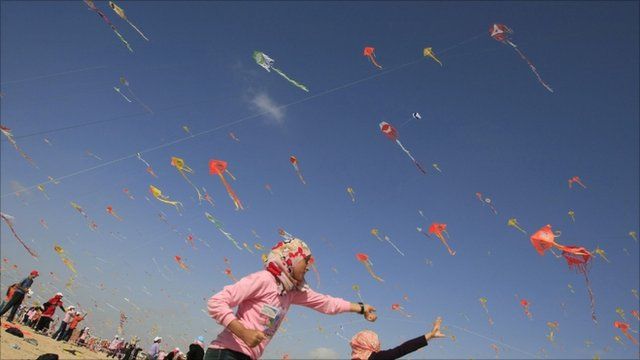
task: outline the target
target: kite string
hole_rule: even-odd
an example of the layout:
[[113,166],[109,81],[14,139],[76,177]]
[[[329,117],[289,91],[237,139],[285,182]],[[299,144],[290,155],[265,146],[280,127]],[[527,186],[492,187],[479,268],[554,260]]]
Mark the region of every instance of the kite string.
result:
[[[196,137],[214,132],[218,130],[236,125],[245,121],[269,114],[270,111],[265,111],[246,116],[237,120],[226,123],[207,130],[171,141],[149,148],[143,150],[133,154],[125,156],[88,168],[71,173],[43,183],[45,184],[75,176],[101,168],[136,156],[138,154],[155,151]],[[344,84],[318,93],[287,104],[277,106],[276,109],[282,110],[314,99],[361,83],[399,70],[422,61],[424,57],[421,57],[416,60],[391,68],[387,70],[383,70],[367,77],[353,81]],[[16,191],[0,195],[0,199],[8,196],[35,189],[38,185],[34,185]],[[479,38],[479,34],[457,44],[445,49],[440,53],[444,53],[474,39]]]
[[[492,342],[497,343],[505,347],[516,351],[531,357],[532,358],[540,358],[540,357],[526,351],[507,344],[501,341],[494,339],[488,337],[483,335],[459,326],[453,324],[447,323],[447,327],[448,326],[458,329],[481,338]],[[419,321],[403,319],[385,318],[385,320],[399,321],[412,323],[423,324],[428,323],[424,321]]]

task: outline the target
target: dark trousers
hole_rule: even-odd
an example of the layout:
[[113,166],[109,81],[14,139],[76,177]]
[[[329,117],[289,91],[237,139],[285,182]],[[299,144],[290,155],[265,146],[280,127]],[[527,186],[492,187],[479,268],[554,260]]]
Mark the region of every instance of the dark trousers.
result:
[[66,341],[68,341],[70,338],[74,330],[75,329],[69,328],[67,328],[65,332],[61,337],[61,340]]
[[41,316],[35,328],[36,331],[41,331],[49,328],[50,322],[51,324],[52,319],[51,317],[47,317]]
[[62,340],[62,336],[65,332],[67,327],[67,323],[63,321],[60,326],[58,330],[53,334],[52,338],[59,341]]
[[9,322],[13,322],[16,313],[24,298],[25,294],[19,291],[15,291],[11,299],[6,303],[4,307],[0,312],[0,316],[4,315],[10,308],[11,311],[7,320]]
[[243,353],[227,349],[218,349],[208,348],[204,356],[204,360],[252,360],[249,356]]

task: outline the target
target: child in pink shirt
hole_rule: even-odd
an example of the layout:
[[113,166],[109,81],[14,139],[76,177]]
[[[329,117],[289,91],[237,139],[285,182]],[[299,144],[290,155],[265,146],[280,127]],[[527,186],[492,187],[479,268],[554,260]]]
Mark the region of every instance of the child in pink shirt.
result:
[[[326,314],[336,314],[346,312],[356,312],[364,315],[367,320],[376,321],[375,307],[359,303],[351,303],[345,300],[317,293],[309,288],[305,281],[304,276],[309,267],[313,262],[310,249],[301,239],[293,238],[277,244],[271,251],[267,258],[265,270],[248,275],[232,285],[227,286],[221,291],[210,298],[208,302],[208,311],[212,318],[226,328],[210,344],[203,360],[218,359],[234,359],[238,360],[259,359],[292,304],[305,306]],[[234,314],[233,309],[236,305],[238,311]]]

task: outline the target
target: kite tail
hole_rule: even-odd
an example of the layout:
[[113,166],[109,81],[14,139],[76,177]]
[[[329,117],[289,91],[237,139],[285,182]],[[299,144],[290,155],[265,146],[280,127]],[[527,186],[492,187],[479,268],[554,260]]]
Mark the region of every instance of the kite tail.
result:
[[133,27],[146,41],[150,41],[149,40],[136,26],[127,19],[125,19],[129,25]]
[[376,280],[380,282],[384,282],[384,280],[375,274],[372,267],[370,263],[366,262],[368,263],[364,263],[365,266],[368,271],[372,277]]
[[240,200],[227,182],[224,177],[221,173],[218,173],[223,183],[237,210],[242,210],[244,209]]
[[300,83],[299,83],[295,80],[288,77],[288,76],[278,69],[274,67],[272,67],[273,70],[295,86],[301,89],[306,92],[309,92],[308,88],[304,85]]
[[418,161],[416,161],[414,162],[417,168],[424,174],[426,174],[426,171]]
[[37,258],[38,258],[38,255],[33,250],[29,248],[26,244],[19,236],[15,230],[10,220],[6,217],[5,217],[3,213],[2,218],[9,227],[14,236],[27,251],[32,257]]
[[397,252],[403,256],[405,256],[403,252],[399,250],[395,244],[389,239],[390,240],[387,240],[388,243],[392,245],[392,246]]
[[129,44],[126,40],[119,32],[115,27],[116,26],[111,25],[111,27],[114,32],[118,37],[124,44],[130,52],[134,52],[130,45]]
[[242,248],[232,236],[231,234],[225,231],[221,228],[218,229],[223,233],[225,237],[233,243],[237,249],[242,250]]
[[178,212],[180,212],[180,206],[183,206],[181,202],[177,201],[172,201],[165,197],[166,198],[157,197],[158,200],[164,203],[170,204],[171,205],[175,207]]
[[536,67],[535,66],[524,54],[515,44],[508,40],[505,41],[514,48],[514,49],[520,56],[529,66],[532,71],[536,76],[539,82],[549,91],[553,93],[554,92],[552,88],[547,84],[546,84],[537,71]]
[[420,164],[412,155],[402,144],[399,140],[396,139],[396,142],[401,148],[410,158],[414,163],[419,170],[420,171],[424,174],[426,174],[426,172],[422,166]]
[[591,316],[594,323],[597,324],[597,320],[595,312],[595,300],[593,292],[590,285],[590,281],[586,272],[584,272],[585,279],[587,287],[590,302],[591,312]]
[[198,196],[198,200],[200,204],[201,202],[204,198],[197,187],[194,185],[182,171],[180,171],[181,174],[190,185],[196,190]]
[[368,56],[371,61],[374,65],[375,66],[379,69],[382,69],[382,66],[377,63],[374,57],[370,55],[371,56]]

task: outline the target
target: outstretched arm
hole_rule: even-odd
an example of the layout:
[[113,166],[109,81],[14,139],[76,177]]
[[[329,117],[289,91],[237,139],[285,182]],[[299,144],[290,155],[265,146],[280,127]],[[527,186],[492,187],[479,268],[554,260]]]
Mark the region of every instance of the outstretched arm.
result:
[[432,330],[424,335],[408,341],[392,349],[376,352],[370,355],[368,360],[388,360],[397,359],[428,345],[428,340],[435,338],[442,338],[446,336],[440,332],[440,327],[442,319],[439,316],[435,322],[434,322]]

